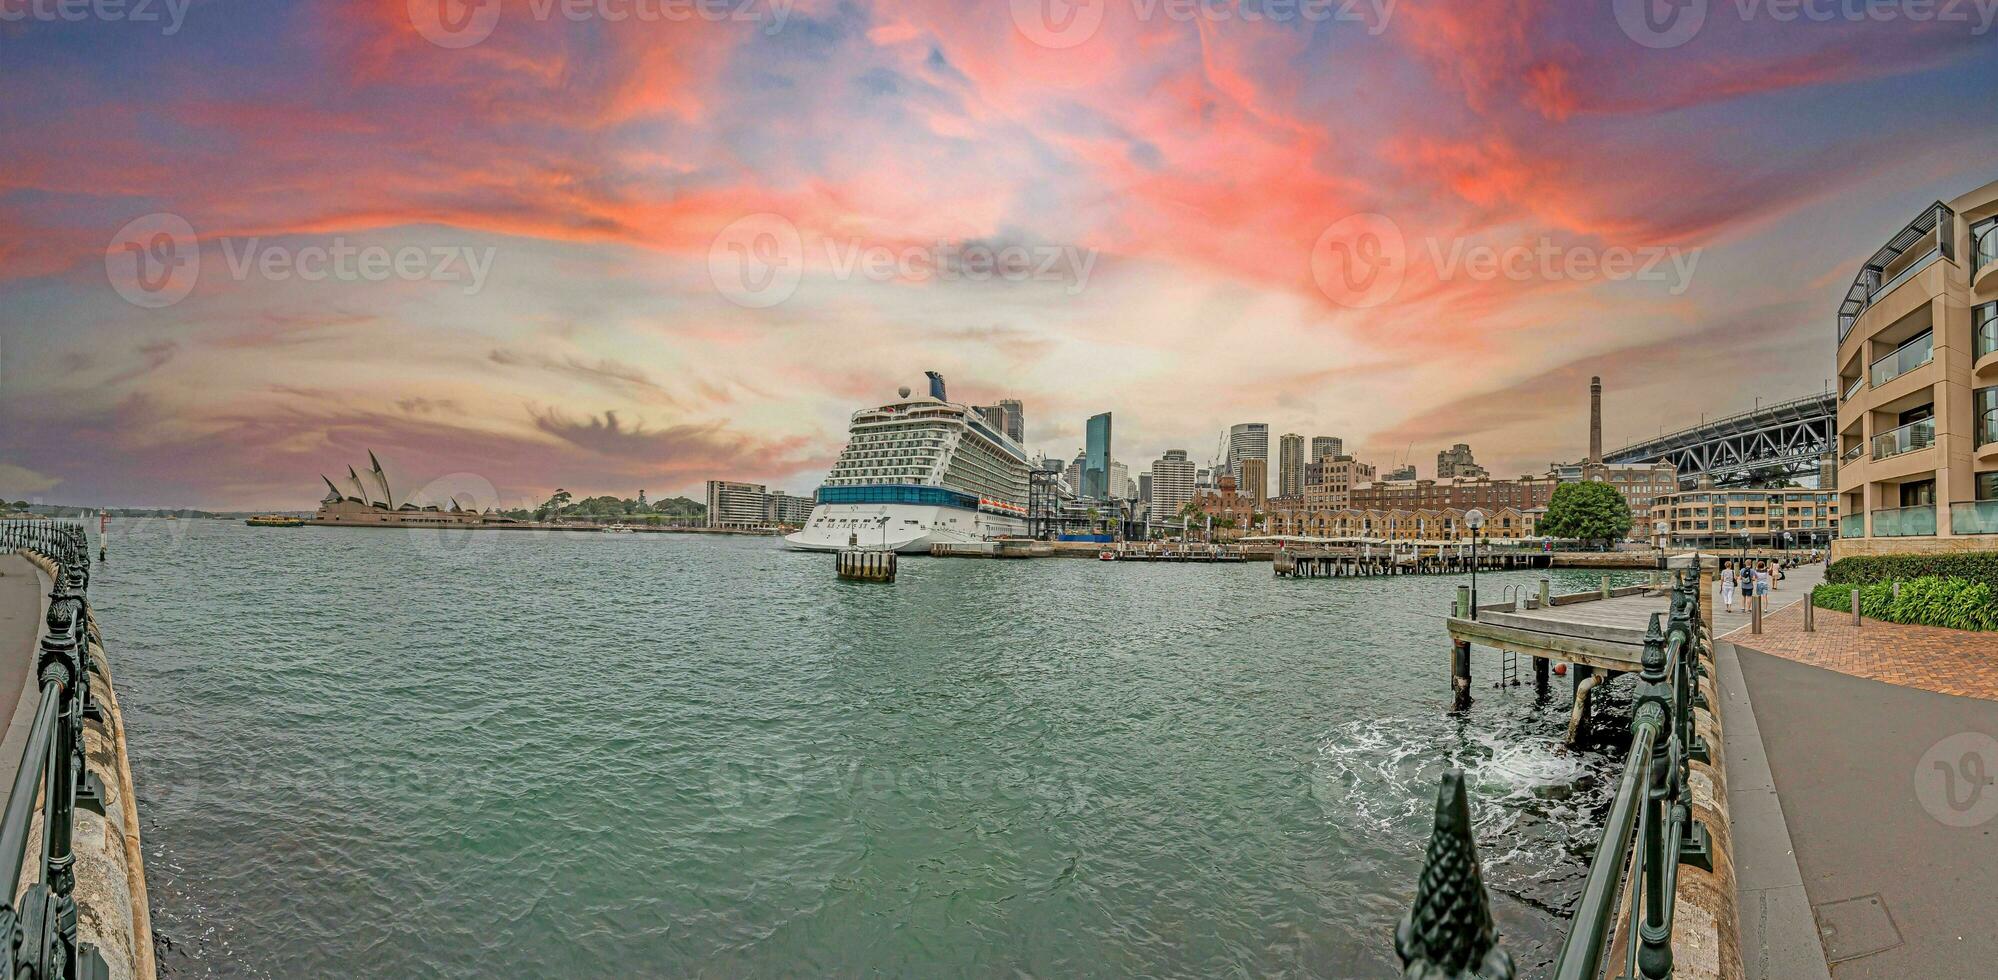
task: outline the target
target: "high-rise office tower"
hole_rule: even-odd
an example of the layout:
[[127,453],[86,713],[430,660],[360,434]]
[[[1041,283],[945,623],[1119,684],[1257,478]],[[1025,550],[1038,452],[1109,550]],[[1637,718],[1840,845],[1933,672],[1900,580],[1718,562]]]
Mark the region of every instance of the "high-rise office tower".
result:
[[1278,495],[1287,498],[1300,497],[1302,492],[1305,463],[1305,441],[1302,435],[1294,433],[1285,433],[1279,438]]
[[1268,495],[1268,464],[1266,459],[1250,457],[1241,460],[1241,474],[1238,480],[1238,492],[1243,495],[1259,503],[1265,501]]
[[1309,461],[1314,462],[1322,461],[1328,457],[1335,457],[1344,454],[1343,447],[1343,441],[1340,437],[1324,436],[1316,436],[1311,441]]
[[1086,422],[1086,443],[1081,496],[1091,499],[1104,500],[1113,496],[1110,480],[1112,457],[1112,414],[1105,412],[1092,417]]
[[1236,477],[1239,487],[1241,474],[1240,463],[1246,459],[1261,459],[1267,467],[1269,443],[1268,425],[1264,423],[1244,423],[1231,426],[1228,436],[1224,469],[1227,474]]

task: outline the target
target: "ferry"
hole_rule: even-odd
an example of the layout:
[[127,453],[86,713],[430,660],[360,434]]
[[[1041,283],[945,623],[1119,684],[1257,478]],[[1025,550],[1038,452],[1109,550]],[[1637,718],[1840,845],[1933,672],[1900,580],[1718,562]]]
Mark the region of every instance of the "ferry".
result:
[[801,530],[783,538],[795,550],[830,551],[853,548],[927,554],[933,544],[966,544],[1027,535],[1030,460],[1025,450],[993,426],[973,407],[948,401],[942,376],[929,371],[930,394],[914,397],[903,387],[896,402],[856,412],[851,419],[848,443],[816,495],[816,505]]
[[245,519],[245,525],[256,527],[301,527],[307,523],[303,518],[287,515],[258,515]]

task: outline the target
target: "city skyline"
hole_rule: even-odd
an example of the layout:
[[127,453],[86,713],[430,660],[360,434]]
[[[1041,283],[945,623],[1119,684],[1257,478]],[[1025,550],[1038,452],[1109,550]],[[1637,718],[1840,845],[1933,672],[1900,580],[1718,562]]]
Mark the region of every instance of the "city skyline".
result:
[[[1048,38],[1004,5],[799,2],[779,22],[593,23],[507,10],[485,37],[445,34],[423,3],[193,5],[171,35],[136,23],[10,21],[10,132],[0,166],[0,495],[98,506],[309,507],[321,471],[372,446],[428,481],[470,473],[511,503],[569,489],[695,496],[708,478],[815,487],[839,452],[849,415],[940,369],[968,404],[1027,403],[1026,446],[1059,457],[1082,443],[1088,414],[1113,410],[1132,466],[1255,417],[1279,432],[1340,432],[1348,453],[1387,467],[1469,441],[1495,476],[1536,471],[1584,444],[1573,393],[1595,374],[1608,385],[1608,446],[1825,387],[1835,307],[1861,261],[1921,206],[1989,182],[1998,132],[1988,38],[1967,24],[1713,17],[1685,44],[1647,45],[1606,8],[1398,3],[1381,23],[1190,21],[1111,4],[1090,38]],[[1358,241],[1403,245],[1390,289],[1362,288],[1336,258]],[[978,269],[1001,253],[1034,260],[998,274]]]

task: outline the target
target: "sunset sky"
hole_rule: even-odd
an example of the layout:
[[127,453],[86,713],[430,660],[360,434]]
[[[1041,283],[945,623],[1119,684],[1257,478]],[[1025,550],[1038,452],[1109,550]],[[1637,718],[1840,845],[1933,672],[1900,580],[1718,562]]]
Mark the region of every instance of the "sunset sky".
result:
[[1498,476],[1584,455],[1587,377],[1603,375],[1610,444],[1823,388],[1831,367],[1835,307],[1860,262],[1922,207],[1998,179],[1998,55],[1988,9],[1876,6],[1886,15],[1783,18],[1766,0],[1661,4],[1675,33],[1657,34],[1622,0],[1185,4],[1172,0],[735,0],[702,8],[669,0],[509,0],[461,9],[462,0],[150,0],[152,19],[55,16],[51,0],[0,1],[0,495],[93,505],[308,509],[324,490],[317,479],[377,452],[412,483],[485,480],[509,506],[552,490],[695,495],[708,477],[810,492],[842,445],[847,416],[938,369],[959,401],[1024,400],[1029,449],[1072,455],[1089,414],[1115,412],[1118,457],[1136,472],[1169,447],[1206,459],[1230,422],[1335,436],[1383,467],[1465,441]]

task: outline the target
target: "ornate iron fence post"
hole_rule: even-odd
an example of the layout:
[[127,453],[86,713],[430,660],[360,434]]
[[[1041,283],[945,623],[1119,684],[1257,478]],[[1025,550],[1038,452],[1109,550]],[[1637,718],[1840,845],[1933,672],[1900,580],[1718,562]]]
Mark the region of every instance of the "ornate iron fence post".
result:
[[1488,897],[1483,886],[1462,770],[1451,769],[1444,774],[1438,797],[1434,826],[1412,909],[1402,920],[1396,932],[1396,950],[1402,961],[1405,980],[1514,980],[1515,970],[1511,956],[1498,947]]
[[[4,833],[9,841],[25,842],[34,798],[26,789],[38,788],[42,806],[43,856],[39,872],[25,889],[18,905],[0,902],[0,975],[45,980],[99,980],[109,975],[107,965],[95,947],[78,941],[74,839],[75,811],[81,797],[103,814],[101,783],[88,771],[83,738],[88,702],[90,619],[84,592],[88,585],[87,539],[78,526],[38,520],[0,525],[0,543],[36,553],[55,563],[44,632],[38,645],[36,672],[43,692],[34,731],[24,755],[7,810]],[[8,860],[22,856],[9,849]]]

